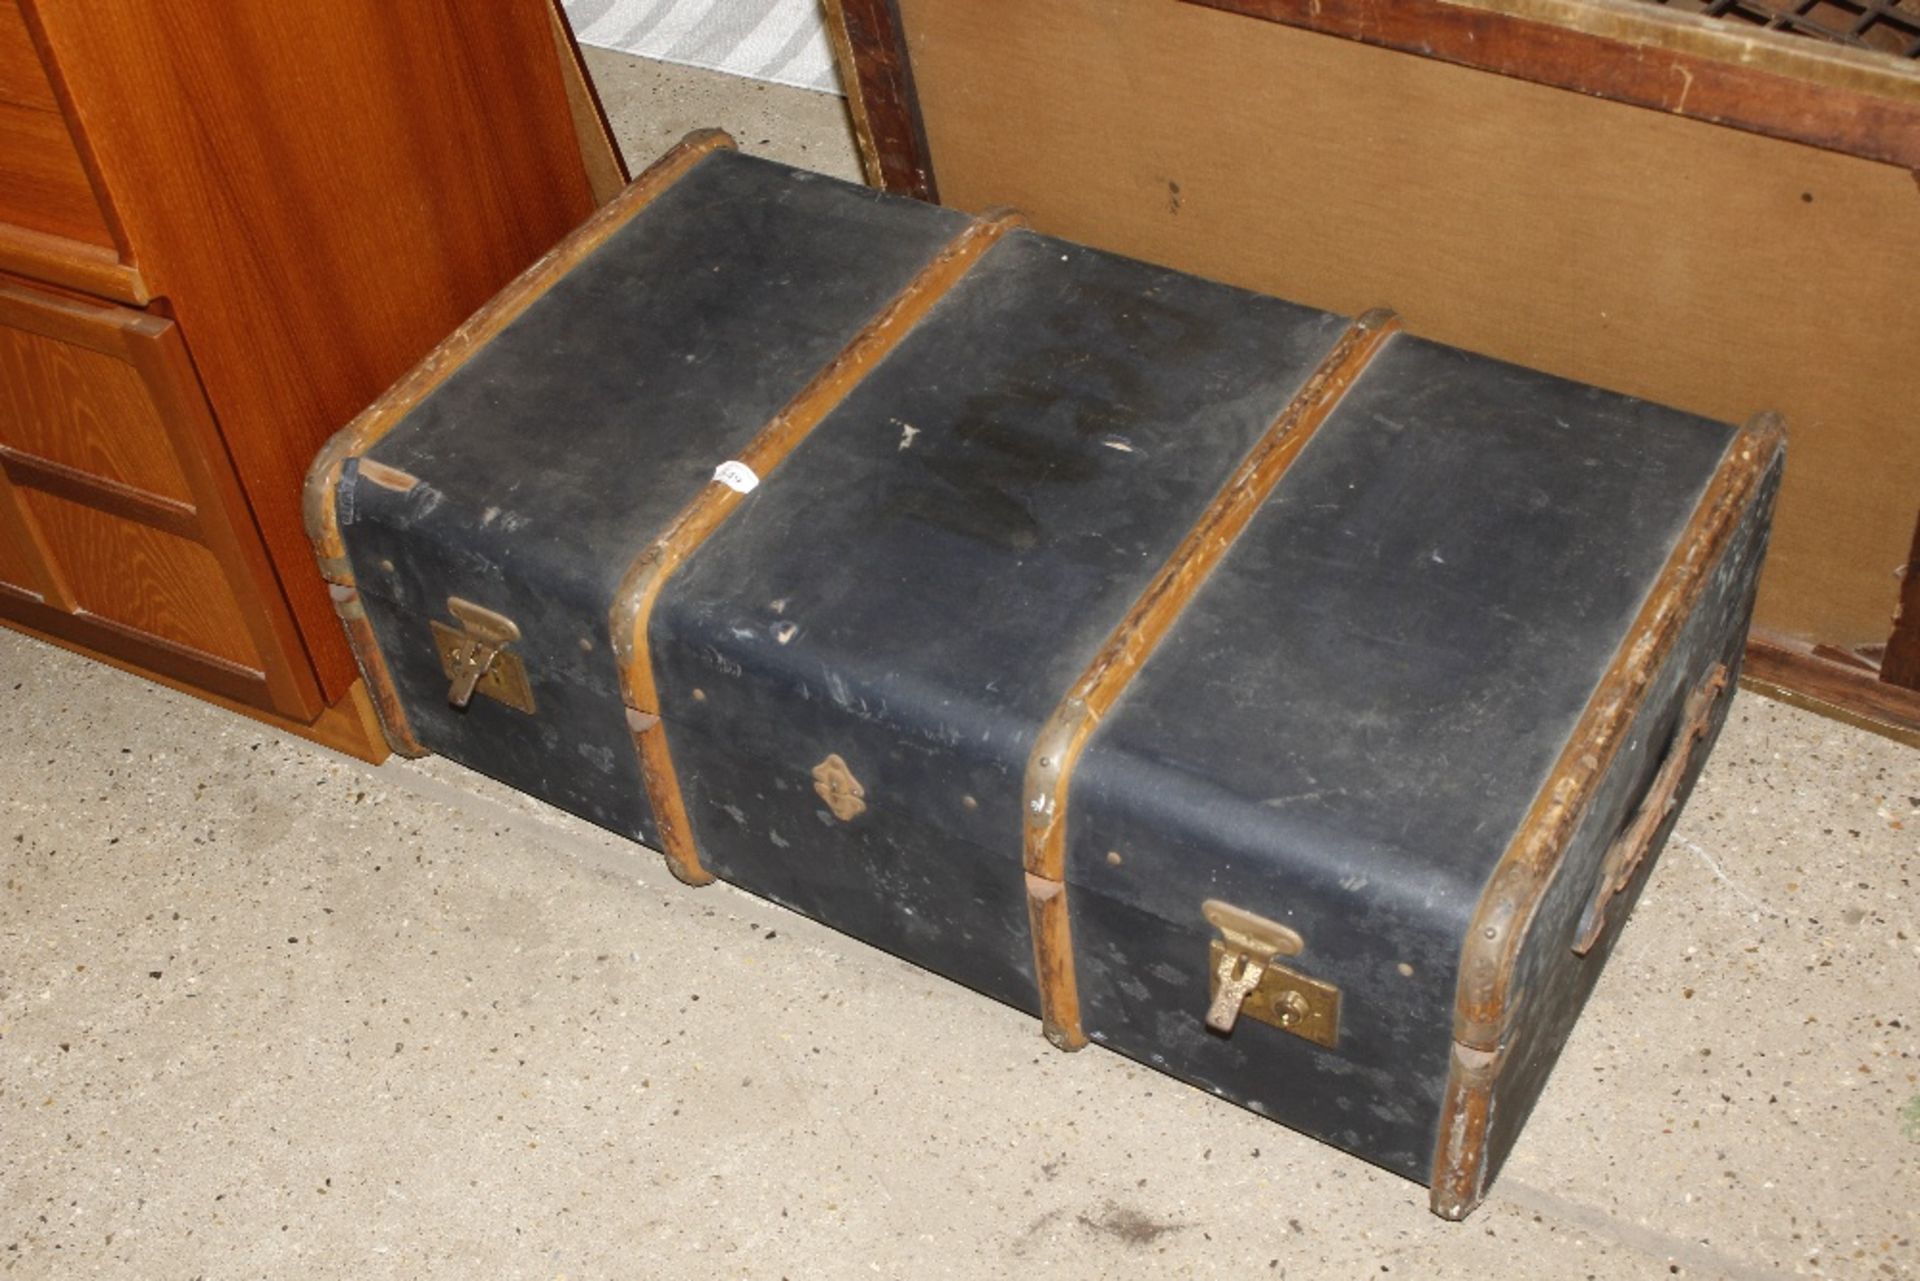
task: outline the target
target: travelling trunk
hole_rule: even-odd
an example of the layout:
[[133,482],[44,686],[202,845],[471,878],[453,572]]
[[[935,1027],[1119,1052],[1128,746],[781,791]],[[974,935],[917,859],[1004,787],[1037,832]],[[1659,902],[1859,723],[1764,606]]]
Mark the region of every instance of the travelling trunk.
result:
[[442,754],[662,851],[684,881],[721,877],[1039,1016],[1057,1046],[1097,1041],[1431,1186],[1435,1211],[1456,1218],[1476,1205],[1530,1110],[1724,716],[1752,603],[1784,437],[1771,415],[1734,428],[1419,340],[1383,311],[1351,320],[1033,234],[1010,212],[974,218],[739,155],[712,133],[692,136],[484,309],[325,449],[308,482],[308,519],[319,557],[396,751]]

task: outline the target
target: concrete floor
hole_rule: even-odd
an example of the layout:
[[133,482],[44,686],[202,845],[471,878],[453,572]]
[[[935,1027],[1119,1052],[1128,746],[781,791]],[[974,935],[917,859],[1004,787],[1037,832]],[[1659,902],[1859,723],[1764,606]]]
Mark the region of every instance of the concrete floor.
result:
[[[669,879],[656,856],[437,761],[368,767],[11,633],[0,635],[0,1275],[28,1277],[1285,1277],[1898,1277],[1920,1272],[1920,926],[1915,910],[1920,754],[1746,694],[1518,1150],[1487,1205],[1463,1226],[1431,1219],[1423,1190],[1101,1050],[1054,1053],[1029,1019],[722,885],[694,892]],[[590,54],[635,167],[690,126],[724,124],[751,150],[851,172],[837,101]]]

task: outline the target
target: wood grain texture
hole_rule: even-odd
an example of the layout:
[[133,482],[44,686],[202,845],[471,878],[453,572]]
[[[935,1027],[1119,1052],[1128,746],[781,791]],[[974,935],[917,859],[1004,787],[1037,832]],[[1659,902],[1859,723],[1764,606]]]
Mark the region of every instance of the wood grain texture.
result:
[[38,600],[44,600],[44,590],[38,567],[29,550],[12,531],[8,517],[0,513],[0,584]]
[[51,54],[148,285],[184,328],[276,580],[262,585],[290,601],[328,702],[342,696],[355,673],[299,524],[298,495],[309,458],[325,439],[594,206],[553,50],[547,0],[501,0],[479,21],[452,0],[339,0],[292,24],[273,0],[187,0],[167,6],[32,0],[29,16]]
[[899,0],[943,200],[963,208],[1013,204],[1051,233],[1346,314],[1385,302],[1416,332],[1456,346],[1730,422],[1773,408],[1794,424],[1794,443],[1757,610],[1762,627],[1850,648],[1884,643],[1920,492],[1920,436],[1908,407],[1920,402],[1920,365],[1911,358],[1920,300],[1907,273],[1862,265],[1905,260],[1893,247],[1920,243],[1920,192],[1911,173],[1890,166],[1198,6],[1143,0],[974,1]]
[[0,583],[27,597],[61,611],[71,611],[73,600],[51,569],[51,561],[42,536],[4,470],[0,468]]
[[585,173],[596,204],[604,205],[619,193],[631,178],[601,101],[586,68],[580,49],[574,40],[560,0],[549,0],[548,8],[550,28],[575,135]]
[[[148,321],[146,317],[95,304],[64,300],[0,284],[0,446],[100,477],[146,494],[190,504],[193,496],[150,388],[123,356],[106,354],[98,345],[119,342],[124,323]],[[96,336],[70,332],[75,322],[98,330]],[[77,337],[95,338],[87,346],[73,340]],[[48,336],[47,330],[64,330],[61,337]]]
[[939,198],[915,91],[900,16],[893,0],[824,0],[829,32],[853,121],[855,135],[868,183],[885,191],[929,201]]
[[1717,24],[1641,2],[1628,6],[1536,0],[1491,4],[1462,0],[1185,0],[1194,3],[1630,104],[1912,168],[1920,168],[1920,74],[1897,58],[1861,59],[1835,56],[1845,51],[1800,48],[1801,42],[1728,21]]
[[116,250],[0,222],[0,273],[32,278],[82,293],[137,306],[151,302],[151,295],[137,269],[121,260]]
[[114,238],[65,119],[55,112],[0,101],[0,197],[0,222],[101,246],[113,246]]
[[17,0],[0,0],[0,102],[51,112],[58,111],[58,105],[25,23]]
[[201,532],[197,510],[187,502],[157,497],[151,493],[0,445],[0,470],[16,488],[35,489],[90,506],[108,514],[148,525],[180,537],[199,540]]
[[[0,469],[16,491],[33,490],[202,546],[218,567],[225,591],[209,598],[209,610],[231,600],[239,606],[250,650],[243,662],[260,679],[270,707],[295,718],[316,716],[324,706],[285,603],[272,586],[272,575],[176,325],[160,316],[45,290],[0,284]],[[97,596],[79,601],[69,561],[89,558],[88,548],[68,548],[60,539],[74,533],[97,539],[100,530],[88,522],[46,523],[15,497],[23,527],[9,536],[42,567],[44,601],[76,615],[68,624],[115,644],[139,632],[151,616],[175,629],[144,634],[150,641],[200,653],[206,644],[173,612],[153,615],[137,600],[120,608]],[[76,616],[85,613],[120,620],[116,631]],[[151,594],[151,583],[130,576],[128,591]],[[192,573],[205,567],[195,556]]]
[[216,557],[199,543],[39,490],[19,489],[20,497],[52,546],[58,549],[60,570],[71,588],[78,610],[146,635],[259,672],[262,660],[234,594]]
[[[340,699],[310,720],[281,715],[262,706],[266,680],[226,665],[208,666],[180,651],[158,647],[124,658],[114,649],[127,649],[127,643],[116,643],[103,629],[82,641],[27,619],[28,608],[0,588],[0,614],[14,630],[39,640],[188,695],[287,734],[294,734],[357,759],[378,764],[390,756],[362,682],[354,682]],[[71,621],[41,612],[37,620],[56,620],[62,631],[72,627]]]
[[[375,711],[364,682],[356,681],[342,698],[330,706],[313,722],[290,727],[303,736],[339,752],[378,764],[390,755]],[[281,723],[278,717],[260,717],[272,724]]]
[[0,617],[11,627],[107,663],[182,688],[192,688],[234,703],[263,708],[270,702],[261,671],[160,637],[115,619],[85,612],[69,613],[52,609],[0,588]]
[[249,633],[263,659],[272,709],[298,719],[316,715],[327,702],[305,653],[296,623],[286,601],[275,586],[272,570],[208,403],[197,380],[178,325],[169,322],[156,326],[149,324],[129,327],[125,333],[129,363],[139,372],[154,399],[195,498],[199,540],[214,554],[241,606]]

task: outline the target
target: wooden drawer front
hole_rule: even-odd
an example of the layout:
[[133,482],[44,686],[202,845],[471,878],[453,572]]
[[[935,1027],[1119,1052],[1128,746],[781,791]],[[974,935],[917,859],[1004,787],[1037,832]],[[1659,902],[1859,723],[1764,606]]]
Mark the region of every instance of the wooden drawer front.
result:
[[136,369],[111,355],[20,328],[0,327],[0,449],[17,460],[26,457],[70,468],[161,498],[191,505],[191,492],[151,393]]
[[176,326],[158,316],[0,282],[0,616],[170,677],[285,715],[308,718],[322,710],[318,692]]
[[216,556],[199,542],[47,492],[21,488],[16,490],[45,544],[55,552],[56,568],[77,610],[140,633],[162,638],[249,669],[259,670],[262,656],[250,636],[244,614]]

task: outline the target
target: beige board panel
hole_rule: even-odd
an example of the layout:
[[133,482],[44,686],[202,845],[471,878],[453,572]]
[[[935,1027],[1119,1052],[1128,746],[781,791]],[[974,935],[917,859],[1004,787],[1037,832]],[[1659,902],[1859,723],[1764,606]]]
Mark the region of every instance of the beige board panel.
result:
[[1775,408],[1790,422],[1789,468],[1758,612],[1763,627],[1847,647],[1885,642],[1920,500],[1920,265],[1920,189],[1905,170],[1221,12],[1158,0],[969,0],[899,0],[941,198],[966,210],[1011,203],[1042,230],[1348,314],[1390,305],[1416,334],[1732,422]]

